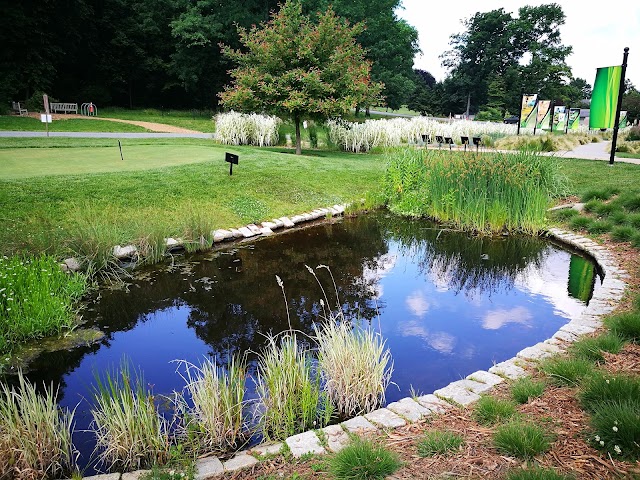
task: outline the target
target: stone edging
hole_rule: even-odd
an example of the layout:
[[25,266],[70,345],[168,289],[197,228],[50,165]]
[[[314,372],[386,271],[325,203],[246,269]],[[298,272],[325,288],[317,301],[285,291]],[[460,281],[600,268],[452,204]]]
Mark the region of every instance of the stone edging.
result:
[[[480,394],[490,391],[495,385],[527,375],[525,367],[563,351],[582,336],[594,332],[602,326],[602,316],[613,312],[624,293],[628,274],[618,266],[613,257],[607,250],[590,239],[560,229],[552,228],[547,231],[549,236],[589,254],[598,264],[604,274],[604,279],[601,286],[591,300],[585,311],[562,327],[550,338],[518,352],[515,357],[497,364],[485,371],[478,371],[433,392],[416,398],[407,397],[374,411],[322,429],[322,439],[313,430],[289,437],[282,443],[256,446],[248,450],[239,452],[232,458],[223,462],[215,456],[199,459],[196,463],[196,480],[204,480],[222,473],[249,467],[259,462],[259,457],[280,453],[285,444],[295,458],[308,454],[321,454],[338,451],[349,443],[349,435],[369,432],[381,429],[391,429],[416,422],[430,415],[443,413],[456,407],[469,405],[480,399]],[[120,473],[87,477],[93,480],[120,480]],[[121,480],[137,480],[145,471],[122,474]]]

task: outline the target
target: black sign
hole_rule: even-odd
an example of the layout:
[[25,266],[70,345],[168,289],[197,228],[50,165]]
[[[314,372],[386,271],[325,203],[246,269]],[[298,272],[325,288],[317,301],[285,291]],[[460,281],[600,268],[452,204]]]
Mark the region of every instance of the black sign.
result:
[[237,164],[239,163],[239,159],[238,155],[226,152],[225,157],[225,161],[229,163],[230,165],[230,175],[232,175],[232,172],[233,164]]

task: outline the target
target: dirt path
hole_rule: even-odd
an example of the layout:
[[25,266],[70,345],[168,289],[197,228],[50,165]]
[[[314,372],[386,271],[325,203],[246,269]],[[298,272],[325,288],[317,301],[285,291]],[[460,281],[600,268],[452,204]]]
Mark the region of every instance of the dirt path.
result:
[[[89,119],[104,120],[123,123],[126,123],[142,127],[153,132],[162,133],[174,133],[197,134],[202,132],[188,129],[166,124],[151,122],[128,120],[104,117],[89,117],[81,115],[71,114],[53,114],[53,120],[78,119]],[[39,119],[41,115],[37,114],[29,114],[31,117]]]

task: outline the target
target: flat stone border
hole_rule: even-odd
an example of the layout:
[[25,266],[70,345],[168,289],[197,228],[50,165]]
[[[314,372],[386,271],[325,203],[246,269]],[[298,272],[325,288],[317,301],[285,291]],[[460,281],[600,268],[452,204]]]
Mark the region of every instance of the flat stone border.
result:
[[[572,319],[550,338],[533,346],[524,348],[512,358],[494,365],[486,371],[477,371],[430,394],[415,398],[407,397],[372,412],[323,429],[320,436],[314,431],[308,431],[287,438],[284,442],[295,457],[311,454],[322,454],[328,451],[338,451],[349,443],[350,435],[391,429],[421,420],[431,415],[443,414],[456,407],[465,407],[473,403],[499,383],[528,375],[525,369],[545,358],[562,352],[581,336],[595,331],[603,326],[601,317],[612,312],[624,294],[628,274],[618,266],[613,257],[606,249],[590,239],[560,229],[552,228],[547,231],[548,236],[588,254],[596,261],[604,275],[602,284],[583,313]],[[250,467],[258,462],[263,455],[282,453],[283,443],[260,445],[239,453],[223,463],[215,456],[199,459],[196,463],[196,480],[206,480],[224,472]],[[88,477],[94,480],[130,480],[129,474],[113,474]],[[290,220],[304,221],[308,220],[294,217]],[[141,472],[133,472],[139,476]]]

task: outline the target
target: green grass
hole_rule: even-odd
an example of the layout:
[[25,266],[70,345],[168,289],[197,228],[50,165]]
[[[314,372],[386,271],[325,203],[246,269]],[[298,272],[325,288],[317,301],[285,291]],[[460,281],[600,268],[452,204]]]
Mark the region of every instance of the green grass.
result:
[[338,480],[381,480],[392,474],[402,466],[402,463],[395,454],[387,450],[382,446],[374,443],[368,440],[357,439],[334,455],[328,458],[329,471],[333,477]]
[[215,124],[212,119],[216,112],[205,110],[174,110],[140,109],[105,108],[98,111],[100,117],[159,123],[165,124],[205,133],[213,133],[215,130]]
[[433,430],[426,432],[424,436],[417,442],[417,452],[420,457],[431,457],[437,455],[441,455],[458,450],[463,445],[464,441],[462,436],[453,432]]
[[83,275],[69,275],[63,272],[54,257],[42,255],[36,257],[0,257],[0,354],[10,352],[16,345],[27,341],[61,333],[66,329],[72,328],[76,323],[74,305],[86,291],[86,281]]
[[[107,132],[130,133],[142,133],[151,131],[142,127],[126,123],[97,119],[92,117],[84,119],[74,118],[54,120],[49,125],[49,132]],[[27,131],[46,132],[46,126],[39,119],[28,117],[6,116],[0,116],[0,131],[4,130],[9,131]]]
[[540,368],[544,373],[548,375],[552,383],[561,386],[576,386],[586,377],[592,373],[594,369],[592,362],[581,358],[571,358],[555,356],[545,360],[540,364]]
[[640,459],[640,398],[600,403],[593,409],[590,423],[593,430],[592,443],[595,447],[606,451],[614,458],[622,458],[635,461]]
[[559,474],[552,469],[548,469],[540,467],[530,467],[523,470],[519,468],[509,471],[504,480],[572,480],[576,477]]
[[599,406],[603,404],[631,402],[640,402],[640,377],[634,375],[620,374],[612,374],[600,373],[593,376],[586,381],[582,387],[578,396],[583,409],[589,412],[594,412]]
[[483,425],[492,425],[506,420],[516,415],[517,411],[514,403],[508,400],[501,399],[490,396],[482,396],[478,402],[474,405],[473,417],[477,422]]
[[640,343],[640,309],[636,309],[636,311],[631,312],[627,312],[610,317],[605,320],[605,325],[615,334],[622,338],[636,343]]
[[498,426],[494,435],[494,445],[501,451],[509,455],[525,459],[529,459],[534,457],[549,450],[554,436],[546,428],[527,422],[520,420],[513,420],[505,424]]
[[590,337],[584,338],[572,344],[569,350],[574,357],[581,358],[593,362],[600,363],[604,362],[603,352],[614,353],[618,353],[624,345],[624,340],[619,336],[613,333],[609,332],[595,337]]
[[517,402],[521,404],[527,403],[530,399],[540,397],[544,393],[545,387],[545,383],[541,381],[536,381],[528,377],[522,377],[513,382],[510,388],[512,398]]

